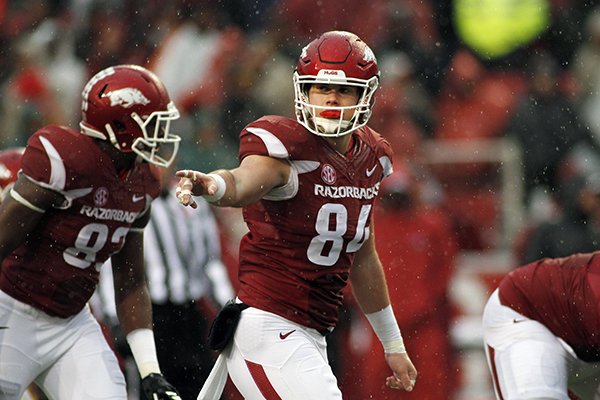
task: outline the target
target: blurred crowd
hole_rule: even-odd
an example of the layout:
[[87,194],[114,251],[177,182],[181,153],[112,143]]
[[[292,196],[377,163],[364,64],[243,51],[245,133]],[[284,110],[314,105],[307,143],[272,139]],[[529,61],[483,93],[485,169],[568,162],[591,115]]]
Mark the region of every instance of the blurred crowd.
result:
[[[522,205],[534,219],[547,218],[560,204],[556,195],[563,180],[595,168],[600,132],[599,102],[600,14],[593,1],[537,0],[537,7],[548,16],[536,37],[501,56],[472,44],[459,17],[477,8],[469,1],[390,0],[331,2],[291,0],[222,1],[60,0],[0,1],[0,122],[0,148],[23,145],[30,134],[45,123],[77,125],[80,115],[79,96],[82,86],[93,73],[112,64],[133,63],[149,67],[163,79],[183,116],[176,126],[184,138],[180,166],[207,170],[216,164],[229,167],[236,163],[237,135],[245,124],[264,114],[293,115],[293,92],[291,74],[301,47],[320,32],[333,29],[351,30],[363,38],[377,54],[382,77],[375,113],[370,124],[390,139],[399,158],[408,160],[421,172],[415,176],[429,185],[428,200],[450,208],[463,249],[483,249],[498,245],[498,239],[489,232],[498,221],[497,187],[499,166],[491,162],[463,163],[452,168],[432,164],[422,142],[433,139],[475,143],[491,139],[510,139],[511,150],[522,155]],[[489,36],[494,26],[480,25],[480,36]]]
[[[429,381],[425,376],[411,398],[445,398],[423,392],[428,389],[448,393],[455,381],[448,341],[447,287],[458,251],[487,251],[508,243],[498,236],[504,190],[512,191],[524,211],[519,233],[507,241],[516,257],[522,261],[597,249],[600,238],[600,99],[600,9],[596,1],[556,0],[529,1],[541,15],[542,27],[531,39],[500,55],[487,51],[464,32],[471,26],[458,20],[484,2],[419,0],[350,0],[341,2],[302,0],[0,0],[0,149],[24,145],[31,134],[48,122],[76,126],[80,117],[80,93],[85,82],[98,70],[114,64],[133,63],[150,68],[162,79],[183,116],[172,129],[183,137],[178,167],[208,171],[217,167],[230,168],[237,164],[237,134],[249,122],[265,114],[293,115],[292,71],[302,47],[321,32],[334,29],[351,30],[368,43],[377,56],[382,78],[370,124],[393,144],[397,171],[383,192],[380,244],[378,249],[389,270],[398,313],[416,309],[409,321],[399,320],[417,368],[435,370]],[[356,378],[355,366],[372,369],[373,377],[381,366],[369,365],[369,351],[379,351],[375,339],[364,337],[350,301],[334,348],[353,362],[331,361],[341,372],[341,383],[360,400],[367,384]],[[518,178],[507,187],[500,175],[505,163],[499,157],[456,159],[432,162],[431,141],[457,144],[481,153],[497,153],[502,148],[519,155]],[[236,242],[243,231],[229,215],[220,215],[225,227],[224,259],[235,259]],[[481,25],[477,34],[492,36],[494,27]]]

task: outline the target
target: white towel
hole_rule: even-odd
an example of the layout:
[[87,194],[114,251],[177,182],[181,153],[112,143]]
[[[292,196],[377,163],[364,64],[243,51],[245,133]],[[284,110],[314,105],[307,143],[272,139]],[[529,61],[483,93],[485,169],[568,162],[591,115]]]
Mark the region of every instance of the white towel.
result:
[[225,387],[228,375],[228,371],[224,353],[230,349],[226,348],[218,357],[214,365],[197,398],[197,400],[219,400]]

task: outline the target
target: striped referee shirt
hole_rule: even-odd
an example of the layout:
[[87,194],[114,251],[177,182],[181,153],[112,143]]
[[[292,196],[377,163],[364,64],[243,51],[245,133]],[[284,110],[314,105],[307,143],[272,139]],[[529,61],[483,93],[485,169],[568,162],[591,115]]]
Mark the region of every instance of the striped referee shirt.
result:
[[[209,296],[221,306],[234,297],[234,291],[229,278],[226,267],[221,260],[221,251],[219,229],[211,206],[201,198],[196,199],[199,208],[193,209],[179,204],[173,192],[159,196],[152,203],[151,218],[144,231],[144,259],[150,297],[154,304],[171,303],[181,305]],[[91,305],[105,317],[116,317],[112,272],[110,260],[104,265],[100,275],[100,283]]]

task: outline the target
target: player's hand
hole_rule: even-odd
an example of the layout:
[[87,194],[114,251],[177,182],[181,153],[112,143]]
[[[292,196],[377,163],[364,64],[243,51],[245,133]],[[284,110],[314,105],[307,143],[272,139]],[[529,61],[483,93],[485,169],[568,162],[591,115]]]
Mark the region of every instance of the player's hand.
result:
[[148,400],[181,400],[181,398],[175,387],[166,381],[162,374],[151,373],[141,381],[141,386],[145,395]]
[[392,376],[386,378],[386,386],[392,389],[403,389],[409,392],[413,390],[416,381],[417,371],[407,353],[392,353],[388,354],[385,354],[386,361],[393,372]]
[[218,188],[217,184],[213,178],[206,174],[198,171],[190,170],[181,170],[176,172],[176,176],[181,177],[177,185],[175,194],[178,200],[182,205],[191,207],[195,209],[198,206],[192,196],[211,195],[215,194]]

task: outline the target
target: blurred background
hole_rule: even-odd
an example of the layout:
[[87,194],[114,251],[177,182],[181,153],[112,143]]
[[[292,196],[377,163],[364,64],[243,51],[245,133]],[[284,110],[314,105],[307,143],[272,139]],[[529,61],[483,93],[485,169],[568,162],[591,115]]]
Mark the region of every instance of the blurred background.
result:
[[[0,149],[24,145],[31,134],[47,123],[77,126],[80,116],[80,93],[86,81],[97,71],[113,64],[136,63],[155,71],[165,83],[182,116],[172,130],[184,137],[178,167],[208,171],[220,167],[233,167],[237,162],[237,137],[243,126],[266,113],[293,116],[292,73],[301,48],[324,31],[338,29],[356,32],[376,53],[382,78],[370,124],[394,145],[396,172],[381,189],[382,202],[377,211],[377,248],[385,264],[394,307],[410,353],[420,372],[419,381],[413,394],[389,394],[382,387],[381,349],[349,295],[337,330],[330,338],[331,361],[347,399],[411,399],[492,400],[493,396],[481,343],[480,314],[487,297],[505,272],[536,258],[597,250],[600,235],[600,2],[579,0],[353,0],[339,1],[305,0],[0,0]],[[222,233],[223,256],[234,278],[238,243],[245,230],[237,210],[217,210]]]

